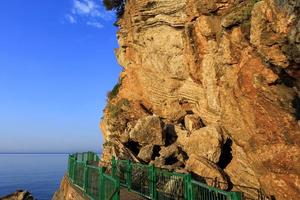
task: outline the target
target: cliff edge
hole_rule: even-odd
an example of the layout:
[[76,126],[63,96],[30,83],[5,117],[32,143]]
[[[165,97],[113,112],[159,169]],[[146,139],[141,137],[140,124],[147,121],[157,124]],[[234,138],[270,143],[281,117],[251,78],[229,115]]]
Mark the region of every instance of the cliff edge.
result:
[[65,175],[62,180],[61,183],[59,190],[55,192],[55,193],[52,198],[52,200],[85,200],[89,198],[85,197],[81,190],[77,188],[72,184],[66,175]]
[[222,189],[243,191],[248,198],[255,198],[259,195],[271,195],[278,200],[285,199],[297,200],[300,196],[300,24],[300,1],[293,0],[160,0],[127,0],[124,13],[117,23],[120,28],[118,32],[119,47],[116,51],[118,62],[124,69],[120,76],[119,82],[109,94],[104,116],[100,126],[105,139],[102,161],[109,162],[111,155],[174,170],[185,170],[193,173],[195,177],[203,178],[210,184],[218,183]]

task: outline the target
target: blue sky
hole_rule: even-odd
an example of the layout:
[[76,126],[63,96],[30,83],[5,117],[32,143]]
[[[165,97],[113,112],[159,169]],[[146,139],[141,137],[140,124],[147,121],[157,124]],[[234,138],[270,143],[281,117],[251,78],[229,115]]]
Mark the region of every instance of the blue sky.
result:
[[113,13],[105,11],[100,0],[1,0],[0,13],[0,146],[0,152],[66,152],[91,150],[96,151],[101,149],[102,139],[98,126],[106,100],[106,94],[116,83],[121,69],[116,60],[114,50],[117,46],[116,33],[117,29],[113,24],[115,20]]

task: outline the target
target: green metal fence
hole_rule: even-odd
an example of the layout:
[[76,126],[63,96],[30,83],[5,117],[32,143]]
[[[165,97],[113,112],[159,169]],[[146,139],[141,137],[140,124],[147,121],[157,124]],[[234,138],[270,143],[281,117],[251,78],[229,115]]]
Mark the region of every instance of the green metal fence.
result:
[[178,200],[182,200],[189,199],[188,197],[186,185],[187,177],[188,179],[189,174],[183,174],[172,172],[170,172],[166,170],[157,169],[156,171],[155,169],[156,182],[155,186],[156,188],[155,192],[156,192],[157,199],[162,200],[171,200],[175,199]]
[[156,200],[242,200],[242,194],[238,192],[230,192],[212,187],[192,179],[190,174],[172,172],[154,167],[153,165],[145,165],[138,163],[133,163],[128,160],[118,160],[112,159],[112,166],[111,175],[106,174],[105,168],[95,165],[99,160],[98,156],[88,151],[87,153],[73,154],[69,156],[68,163],[68,176],[73,184],[82,190],[85,196],[92,200],[120,200],[120,185],[126,188],[130,191],[137,193],[149,199]]
[[99,159],[98,155],[93,152],[86,152],[82,153],[76,153],[71,156],[76,157],[74,158],[78,161],[86,162],[84,161],[94,162],[92,161],[98,162],[99,160]]
[[116,177],[112,177],[105,173],[105,168],[103,167],[93,166],[99,159],[97,155],[89,152],[85,153],[69,155],[68,164],[68,176],[72,183],[80,189],[83,193],[87,197],[92,200],[119,200],[120,186],[119,179]]
[[104,198],[102,199],[109,200],[119,200],[119,190],[115,189],[117,188],[120,188],[120,184],[119,181],[115,181],[118,180],[106,174],[103,174],[103,182],[104,188],[103,193]]
[[135,192],[143,196],[153,200],[242,200],[242,194],[239,192],[229,192],[225,191],[212,187],[200,182],[193,180],[192,179],[190,174],[172,172],[165,170],[157,168],[151,165],[145,165],[138,163],[132,163],[127,160],[116,160],[113,156],[112,161],[112,177],[118,177],[122,186],[127,188],[130,191]]
[[194,200],[229,200],[227,199],[234,200],[238,200],[242,199],[242,194],[238,192],[226,192],[222,190],[216,188],[210,187],[207,185],[203,183],[198,182],[193,180],[191,180],[191,194],[192,194],[191,198]]
[[132,163],[131,166],[131,180],[130,189],[139,193],[146,197],[151,198],[151,194],[152,188],[150,187],[151,185],[149,182],[149,181],[153,175],[149,169],[149,166],[140,164],[141,163]]
[[117,162],[114,158],[112,161],[112,167],[113,175],[114,177],[118,177],[120,181],[120,184],[125,187],[130,188],[130,169],[130,161],[126,160],[117,160]]
[[84,189],[84,185],[85,173],[84,174],[85,170],[86,166],[85,167],[86,163],[84,162],[78,162],[80,161],[76,162],[75,161],[74,172],[75,170],[74,175],[74,183],[79,187],[82,189]]
[[76,161],[74,160],[76,160],[74,155],[69,155],[68,164],[68,174],[71,179],[74,180],[74,176],[75,164]]
[[87,195],[93,198],[94,199],[100,199],[100,192],[99,186],[101,175],[101,171],[102,169],[98,167],[88,165],[87,168],[87,179],[88,179],[86,191]]

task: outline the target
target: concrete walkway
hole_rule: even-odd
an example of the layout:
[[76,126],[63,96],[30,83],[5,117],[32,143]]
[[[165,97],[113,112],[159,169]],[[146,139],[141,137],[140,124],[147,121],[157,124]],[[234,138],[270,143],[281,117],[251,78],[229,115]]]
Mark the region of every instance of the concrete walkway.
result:
[[140,195],[133,192],[129,192],[126,188],[122,188],[121,186],[120,193],[120,200],[146,200],[148,199],[141,196]]

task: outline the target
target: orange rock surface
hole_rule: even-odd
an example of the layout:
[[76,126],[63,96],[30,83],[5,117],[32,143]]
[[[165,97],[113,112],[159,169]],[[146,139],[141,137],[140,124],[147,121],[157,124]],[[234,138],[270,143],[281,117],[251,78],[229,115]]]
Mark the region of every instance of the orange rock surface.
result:
[[[300,200],[300,69],[300,1],[290,0],[283,1],[271,0],[172,0],[131,0],[126,3],[124,15],[117,21],[120,28],[118,35],[119,47],[116,51],[117,60],[123,68],[118,87],[110,94],[101,127],[105,139],[103,160],[108,162],[112,155],[143,162],[138,156],[141,149],[147,145],[150,152],[143,150],[143,156],[156,165],[177,170],[188,170],[200,177],[205,173],[226,183],[229,189],[243,191],[246,197],[257,197],[259,189],[269,196],[273,196],[278,200]],[[147,140],[147,133],[153,142],[155,137],[160,142],[154,142],[152,147]],[[150,115],[160,120],[151,121]]]

